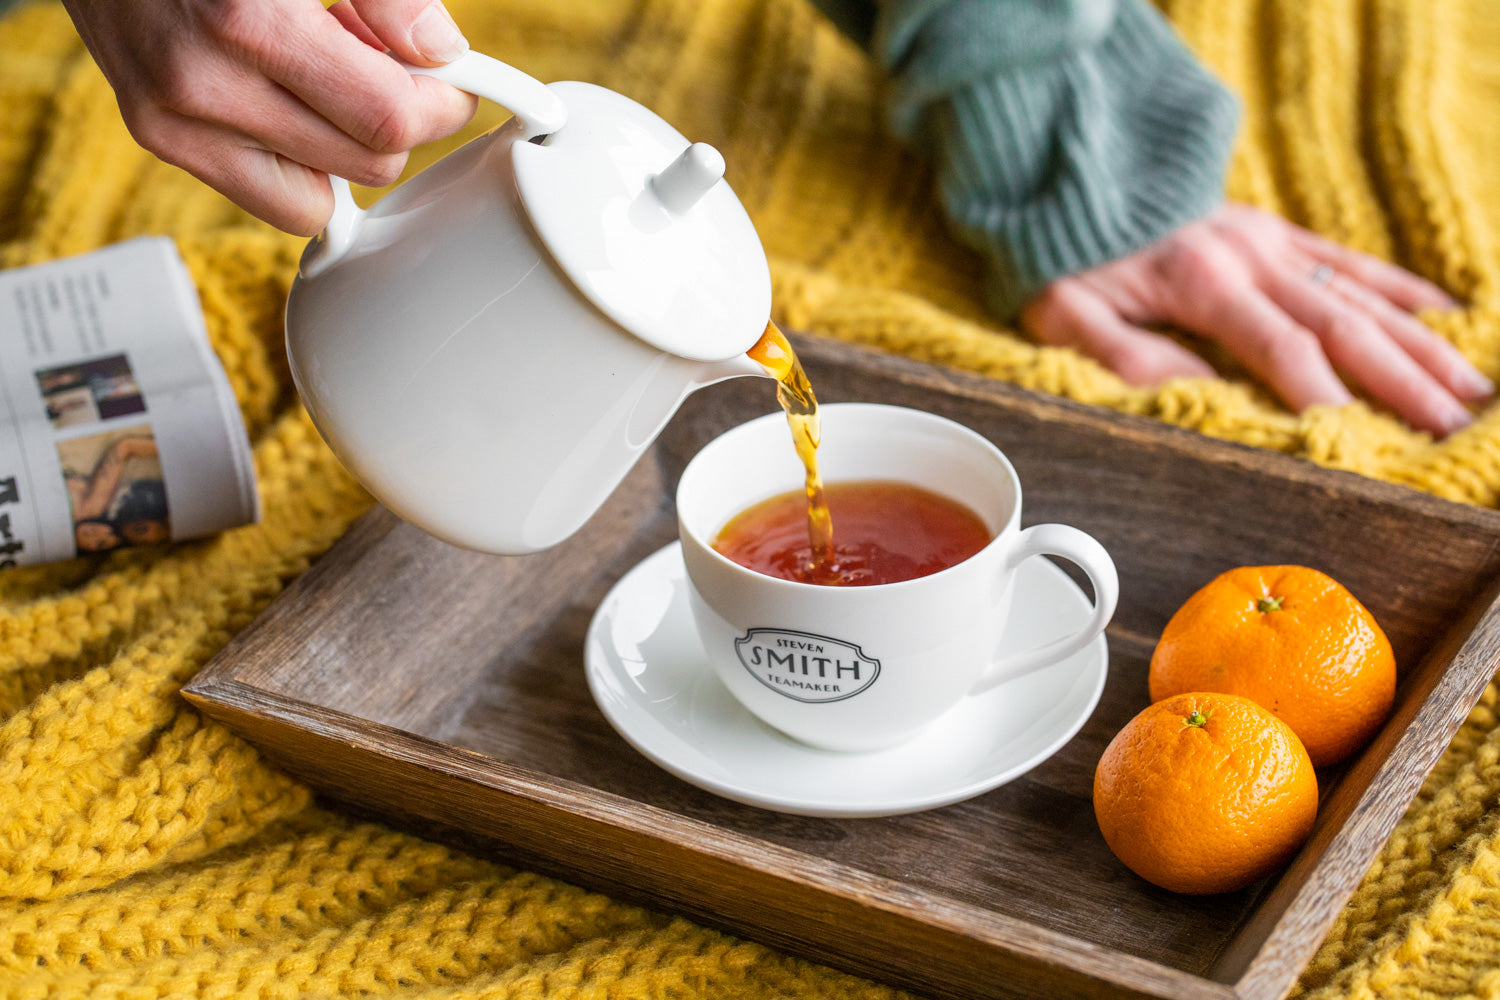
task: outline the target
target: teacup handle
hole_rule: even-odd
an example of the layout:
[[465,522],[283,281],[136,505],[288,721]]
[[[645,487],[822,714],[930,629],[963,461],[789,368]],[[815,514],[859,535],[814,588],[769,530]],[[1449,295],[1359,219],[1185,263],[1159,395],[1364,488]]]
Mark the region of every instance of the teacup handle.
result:
[[1113,615],[1118,599],[1118,575],[1112,559],[1100,543],[1079,529],[1059,524],[1041,524],[1022,530],[1006,560],[1005,572],[1012,573],[1021,561],[1034,556],[1053,555],[1067,559],[1081,568],[1091,581],[1095,595],[1093,611],[1087,623],[1075,633],[1027,650],[996,659],[984,672],[971,693],[978,693],[1056,662],[1082,649],[1104,630]]
[[[522,141],[557,131],[567,121],[566,107],[558,96],[538,80],[503,62],[471,50],[452,62],[438,67],[418,67],[396,60],[412,75],[430,76],[511,110],[522,128]],[[329,174],[334,198],[333,213],[323,232],[310,243],[301,260],[300,274],[310,279],[327,269],[345,253],[354,240],[365,214],[355,203],[348,180]]]

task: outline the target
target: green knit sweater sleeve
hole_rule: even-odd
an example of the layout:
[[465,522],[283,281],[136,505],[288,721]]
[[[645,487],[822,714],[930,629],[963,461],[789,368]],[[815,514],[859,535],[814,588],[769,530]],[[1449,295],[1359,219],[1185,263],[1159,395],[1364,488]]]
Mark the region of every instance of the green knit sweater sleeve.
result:
[[816,0],[836,24],[867,47],[890,75],[889,118],[894,131],[931,156],[937,171],[941,201],[957,233],[986,256],[991,266],[992,305],[1002,318],[1011,319],[1025,301],[1058,277],[1124,256],[1209,213],[1222,199],[1223,176],[1238,114],[1235,99],[1190,55],[1160,14],[1139,0]]

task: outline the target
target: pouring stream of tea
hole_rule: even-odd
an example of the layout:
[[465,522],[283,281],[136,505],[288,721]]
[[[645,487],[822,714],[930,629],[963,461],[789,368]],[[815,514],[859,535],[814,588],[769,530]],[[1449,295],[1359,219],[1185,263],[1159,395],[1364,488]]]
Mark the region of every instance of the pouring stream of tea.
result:
[[796,451],[806,471],[805,485],[808,507],[808,534],[811,553],[810,576],[835,574],[835,558],[832,523],[817,462],[817,452],[821,435],[817,402],[806,374],[790,343],[774,322],[768,322],[762,336],[747,354],[777,379],[777,398],[786,414]]

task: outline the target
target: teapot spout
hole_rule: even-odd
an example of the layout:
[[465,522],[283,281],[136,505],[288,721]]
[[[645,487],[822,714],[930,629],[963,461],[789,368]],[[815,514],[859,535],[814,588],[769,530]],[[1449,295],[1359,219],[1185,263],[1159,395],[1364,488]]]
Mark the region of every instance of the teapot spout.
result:
[[774,378],[773,374],[762,365],[745,354],[739,354],[723,360],[703,363],[696,374],[695,382],[697,387],[707,386],[732,378],[751,376]]

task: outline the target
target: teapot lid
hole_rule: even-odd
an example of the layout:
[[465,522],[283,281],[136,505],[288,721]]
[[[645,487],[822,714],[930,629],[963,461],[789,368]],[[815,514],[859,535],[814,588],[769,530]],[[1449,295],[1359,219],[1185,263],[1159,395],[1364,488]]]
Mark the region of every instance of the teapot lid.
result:
[[768,262],[751,220],[723,177],[723,159],[710,145],[690,142],[656,114],[621,94],[591,84],[569,81],[547,85],[567,105],[567,123],[548,137],[512,145],[515,174],[521,197],[534,228],[560,267],[590,301],[627,330],[661,350],[697,361],[721,361],[745,352],[758,340],[769,318],[771,291]]

